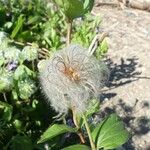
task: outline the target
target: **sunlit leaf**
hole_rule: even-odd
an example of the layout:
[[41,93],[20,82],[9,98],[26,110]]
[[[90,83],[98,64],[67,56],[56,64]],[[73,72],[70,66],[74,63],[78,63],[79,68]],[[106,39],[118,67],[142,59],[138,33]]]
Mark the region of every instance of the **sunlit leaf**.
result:
[[86,111],[86,116],[89,117],[93,114],[99,111],[100,108],[100,104],[98,100],[96,99],[92,99],[94,100],[91,100],[88,107]]
[[31,25],[29,24],[33,24],[40,20],[40,16],[30,16],[27,23],[27,24]]
[[26,73],[25,70],[25,66],[23,65],[19,65],[21,66],[18,66],[14,73],[14,79],[16,80],[20,80],[18,79]]
[[93,131],[92,134],[94,140],[98,148],[111,149],[112,149],[116,148],[120,146],[126,142],[128,142],[127,141],[129,137],[129,133],[125,130],[123,122],[115,115],[117,114],[112,114],[102,122],[99,124],[97,126]]
[[74,145],[61,149],[62,150],[90,150],[90,147],[89,147],[85,145],[77,144],[78,145]]
[[99,58],[102,56],[104,56],[104,54],[106,54],[108,50],[109,47],[108,46],[107,40],[105,38],[100,44],[100,45],[96,50],[96,57]]
[[76,129],[74,128],[72,128],[66,125],[60,124],[55,124],[51,126],[50,126],[42,135],[39,141],[38,142],[38,143],[42,143],[51,139],[61,134],[68,132],[76,132]]
[[89,11],[91,11],[92,8],[94,3],[94,0],[54,0],[58,6],[59,6],[63,9],[65,14],[68,18],[72,20],[72,19],[83,16],[83,15]]
[[100,45],[100,46],[102,53],[106,53],[108,49],[108,44],[106,39],[104,39]]
[[7,47],[4,51],[4,56],[6,60],[7,58],[7,62],[14,61],[19,61],[20,60],[20,56],[21,52],[17,47],[13,46],[9,47]]
[[0,92],[6,92],[12,90],[13,86],[13,74],[12,73],[7,71],[8,70],[2,70],[4,71],[0,72]]
[[24,78],[30,76],[34,77],[35,75],[35,73],[27,67],[24,65],[19,65],[15,71],[14,74],[14,78],[15,80],[19,80],[20,78]]
[[25,15],[21,14],[18,19],[17,23],[13,31],[12,30],[11,38],[14,38],[18,33],[23,26],[24,20],[25,22],[24,16]]
[[32,61],[38,58],[38,49],[37,45],[33,45],[31,46],[25,46],[22,51],[21,53],[23,61],[24,60]]

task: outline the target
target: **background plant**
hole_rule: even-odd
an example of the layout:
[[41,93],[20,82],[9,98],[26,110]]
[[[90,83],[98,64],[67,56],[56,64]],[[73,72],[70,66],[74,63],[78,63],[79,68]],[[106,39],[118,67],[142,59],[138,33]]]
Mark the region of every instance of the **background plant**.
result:
[[[57,114],[47,106],[40,88],[38,77],[39,72],[38,67],[42,66],[43,58],[51,57],[51,54],[55,51],[65,46],[67,41],[66,36],[67,25],[66,21],[66,17],[62,10],[58,9],[58,6],[50,1],[34,0],[30,1],[24,0],[0,0],[0,54],[0,132],[0,147],[4,149],[24,149],[28,150],[33,149],[45,149],[49,146],[49,149],[61,149],[67,146],[79,143],[80,141],[78,137],[75,133],[77,133],[78,129],[74,128],[74,124],[69,122],[71,116],[67,116],[65,125],[54,124],[56,120],[52,118]],[[93,16],[89,15],[83,15],[86,11],[82,15],[78,15],[82,18],[73,21],[72,30],[72,42],[79,43],[83,46],[88,47],[95,36],[100,23],[100,21]],[[95,53],[98,58],[102,57],[107,51],[107,42],[103,41],[96,49]],[[98,108],[99,104],[93,103],[91,109],[87,111],[87,120],[90,120],[92,115]],[[97,133],[99,132],[93,130],[92,136],[97,144]],[[74,149],[89,148],[85,145],[75,145]],[[80,123],[82,131],[84,129],[82,126],[82,118]],[[62,121],[57,121],[57,123],[62,123]],[[112,118],[116,120],[117,116]],[[120,142],[115,146],[119,146]],[[91,125],[91,130],[92,128],[94,125]],[[51,124],[50,128],[47,127]],[[88,141],[86,145],[89,145]],[[103,146],[105,144],[99,144]],[[123,126],[120,127],[122,130]],[[70,148],[73,149],[72,145]],[[42,135],[40,139],[38,138]],[[53,131],[57,132],[52,133]]]

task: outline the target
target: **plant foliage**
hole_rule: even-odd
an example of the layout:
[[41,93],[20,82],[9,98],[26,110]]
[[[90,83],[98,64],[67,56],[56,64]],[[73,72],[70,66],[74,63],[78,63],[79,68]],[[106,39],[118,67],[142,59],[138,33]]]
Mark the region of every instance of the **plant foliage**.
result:
[[[86,138],[87,133],[86,133],[82,116],[79,115],[77,118],[79,122],[79,128],[74,128],[75,124],[68,121],[70,117],[69,115],[63,119],[64,124],[56,119],[54,119],[56,112],[50,108],[50,104],[47,104],[39,83],[39,73],[42,69],[45,63],[45,59],[50,58],[53,53],[59,49],[65,47],[66,43],[66,18],[74,21],[72,33],[72,43],[78,43],[84,47],[88,48],[93,39],[98,32],[101,21],[100,19],[89,14],[93,6],[93,0],[76,0],[78,1],[70,0],[43,0],[0,0],[0,148],[7,150],[8,149],[17,150],[33,150],[31,149],[44,150],[48,149],[51,150],[70,150],[81,149],[89,150],[89,143],[81,144],[77,135],[81,130]],[[97,148],[115,148],[126,142],[128,135],[124,129],[122,123],[114,114],[97,125],[91,123],[90,125],[94,141],[96,144]],[[95,113],[99,111],[99,103],[94,99],[85,113],[88,120],[92,118]],[[107,52],[108,47],[106,39],[101,43],[99,43],[95,52],[95,56],[99,59]]]

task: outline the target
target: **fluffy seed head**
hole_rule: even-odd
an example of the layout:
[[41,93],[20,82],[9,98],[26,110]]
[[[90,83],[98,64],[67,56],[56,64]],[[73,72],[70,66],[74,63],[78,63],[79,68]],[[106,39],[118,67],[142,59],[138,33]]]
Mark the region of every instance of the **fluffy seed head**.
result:
[[86,109],[88,102],[92,97],[96,97],[99,93],[102,86],[107,76],[107,71],[108,71],[104,64],[100,63],[94,56],[90,56],[87,52],[87,50],[82,48],[82,47],[76,45],[72,45],[68,47],[56,52],[52,58],[52,59],[48,60],[46,65],[40,76],[42,87],[49,100],[56,111],[60,113],[67,113],[67,112],[71,107],[75,106],[78,112],[84,112]]

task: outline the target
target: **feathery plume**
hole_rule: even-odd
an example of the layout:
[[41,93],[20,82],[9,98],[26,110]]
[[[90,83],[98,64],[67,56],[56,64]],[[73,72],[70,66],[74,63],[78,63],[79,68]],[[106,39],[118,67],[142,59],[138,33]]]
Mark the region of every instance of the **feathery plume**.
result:
[[102,63],[99,62],[95,57],[88,54],[86,49],[76,45],[72,45],[68,47],[56,52],[52,58],[52,59],[48,60],[46,65],[44,69],[40,75],[41,84],[44,91],[55,110],[60,113],[67,113],[68,110],[72,107],[76,107],[78,113],[83,112],[85,111],[87,106],[90,99],[94,97],[97,97],[100,92],[100,88],[101,88],[107,76],[106,76],[108,71],[106,66]]

